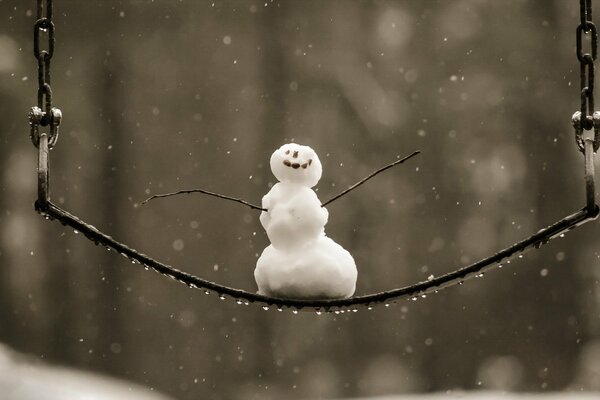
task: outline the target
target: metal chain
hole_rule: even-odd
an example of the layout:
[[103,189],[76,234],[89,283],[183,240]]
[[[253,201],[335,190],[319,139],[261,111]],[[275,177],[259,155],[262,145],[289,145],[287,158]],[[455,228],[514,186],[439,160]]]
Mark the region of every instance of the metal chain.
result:
[[[38,64],[38,81],[37,106],[32,108],[29,114],[29,120],[31,128],[30,136],[34,145],[38,148],[40,140],[40,126],[50,126],[50,132],[48,136],[48,147],[51,148],[55,145],[58,139],[58,130],[62,117],[61,111],[57,108],[52,107],[52,95],[50,70],[51,62],[54,52],[55,37],[54,36],[55,28],[52,19],[52,10],[53,12],[52,0],[37,0],[37,17],[34,25],[33,50],[34,56],[37,60]],[[40,44],[42,35],[47,36],[46,48],[42,50]]]
[[[573,125],[575,129],[575,137],[579,150],[584,153],[584,145],[583,130],[589,130],[594,129],[593,151],[596,152],[600,146],[600,112],[594,111],[594,85],[595,67],[594,62],[597,57],[597,40],[598,36],[596,27],[592,20],[592,0],[580,0],[580,23],[576,31],[576,52],[577,58],[580,64],[580,73],[581,103],[580,110],[574,113],[572,120]],[[583,41],[584,35],[590,35],[591,47],[590,52],[584,52],[583,47]]]

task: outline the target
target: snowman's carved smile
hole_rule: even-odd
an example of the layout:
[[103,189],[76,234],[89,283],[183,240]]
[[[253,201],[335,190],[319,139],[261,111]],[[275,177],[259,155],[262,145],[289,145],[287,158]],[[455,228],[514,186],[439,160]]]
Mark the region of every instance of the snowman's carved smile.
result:
[[[294,169],[297,169],[301,167],[305,169],[312,164],[312,159],[308,159],[308,161],[303,163],[293,162],[287,159],[286,158],[283,162],[283,163],[286,167],[290,167]],[[297,160],[298,156],[298,151],[293,151],[292,158]],[[286,150],[285,155],[289,155],[291,151],[290,150]]]

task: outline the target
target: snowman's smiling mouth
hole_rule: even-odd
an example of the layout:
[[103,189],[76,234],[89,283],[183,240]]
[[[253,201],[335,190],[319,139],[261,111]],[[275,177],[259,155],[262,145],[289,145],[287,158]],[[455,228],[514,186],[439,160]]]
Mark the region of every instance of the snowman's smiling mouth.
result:
[[293,163],[286,159],[286,160],[283,161],[283,164],[288,167],[290,167],[294,169],[297,169],[301,167],[304,169],[306,169],[310,164],[311,166],[312,160],[310,159],[309,158],[308,162],[302,164],[295,162]]
[[[306,162],[304,163],[292,162],[289,160],[285,159],[283,162],[284,165],[291,168],[296,169],[300,168],[305,169],[312,164],[312,159],[310,159]],[[294,151],[292,155],[294,159],[298,158],[298,151]],[[287,155],[292,151],[288,150],[284,153]]]

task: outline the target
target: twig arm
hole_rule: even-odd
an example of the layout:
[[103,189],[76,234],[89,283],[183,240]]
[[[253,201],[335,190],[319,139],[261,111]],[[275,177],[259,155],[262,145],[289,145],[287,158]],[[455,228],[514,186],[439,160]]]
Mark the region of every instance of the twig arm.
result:
[[351,191],[355,189],[380,173],[386,170],[395,166],[403,163],[416,155],[420,154],[420,151],[415,151],[415,152],[391,163],[375,171],[369,175],[335,196],[325,202],[320,206],[324,207],[334,201],[345,195]]
[[[181,194],[200,193],[235,202],[242,204],[256,210],[263,211],[268,211],[267,209],[250,203],[244,200],[237,198],[201,189],[189,189],[185,190],[181,190],[174,192],[154,195],[141,202],[141,206],[154,199],[173,196]],[[415,152],[391,163],[377,170],[327,201],[320,205],[323,207],[343,196],[366,182],[378,174],[397,165],[401,164],[420,153],[420,151],[415,151]]]
[[151,200],[158,198],[168,197],[177,195],[181,194],[200,193],[236,202],[247,206],[253,209],[261,211],[268,211],[263,208],[250,203],[244,200],[212,192],[202,189],[188,189],[186,190],[181,190],[174,192],[167,193],[154,195],[141,202],[141,205],[145,204]]

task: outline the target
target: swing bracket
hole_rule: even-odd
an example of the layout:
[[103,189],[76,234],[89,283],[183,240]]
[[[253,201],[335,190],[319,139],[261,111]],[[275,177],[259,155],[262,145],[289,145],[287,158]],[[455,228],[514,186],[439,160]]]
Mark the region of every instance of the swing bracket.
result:
[[579,150],[584,156],[584,176],[586,191],[586,208],[590,217],[594,218],[598,217],[599,209],[596,203],[595,184],[594,156],[600,147],[600,111],[595,111],[592,116],[593,126],[593,134],[591,130],[584,129],[582,121],[582,113],[578,111],[573,114],[572,123],[575,130],[575,137],[577,146]]
[[[38,197],[35,206],[37,211],[42,211],[46,209],[50,198],[49,191],[49,150],[57,143],[58,137],[58,131],[62,118],[62,113],[60,109],[56,108],[51,108],[49,116],[38,107],[33,107],[29,113],[30,133],[31,141],[38,150],[38,167],[37,171],[38,179]],[[49,125],[49,133],[41,131],[40,126]]]

